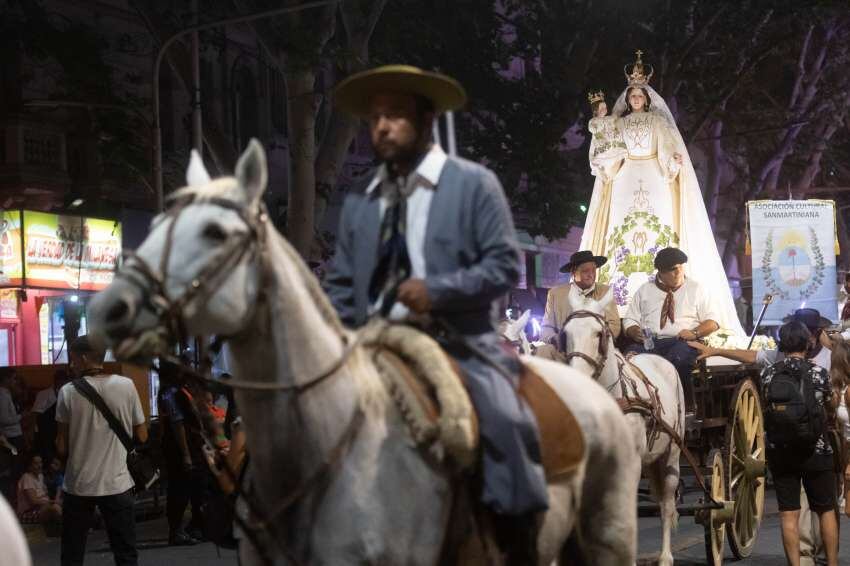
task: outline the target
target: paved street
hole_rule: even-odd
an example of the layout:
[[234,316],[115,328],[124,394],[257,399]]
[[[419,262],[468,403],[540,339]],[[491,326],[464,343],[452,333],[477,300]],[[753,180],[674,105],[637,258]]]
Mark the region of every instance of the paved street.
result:
[[[165,537],[167,530],[165,519],[160,516],[153,519],[140,521],[137,525],[141,551],[139,563],[152,566],[191,566],[196,565],[229,566],[237,564],[234,550],[218,550],[210,542],[192,547],[167,547]],[[757,566],[786,566],[783,555],[774,494],[769,490],[766,502],[766,514],[753,556],[742,564]],[[702,527],[694,523],[693,517],[682,517],[674,539],[674,555],[678,566],[693,566],[706,564]],[[35,566],[59,566],[59,539],[47,539],[39,529],[30,528],[31,547]],[[660,521],[655,517],[640,518],[640,542],[641,564],[651,564],[660,543]],[[96,530],[89,536],[86,566],[105,566],[113,564],[104,530]],[[843,550],[840,564],[850,566],[850,522],[844,517],[842,524],[841,546]],[[732,564],[732,555],[726,547],[726,561]]]
[[[221,566],[232,566],[237,564],[235,551],[216,548],[212,543],[205,543],[190,547],[170,547],[166,545],[167,531],[167,524],[163,516],[155,519],[137,523],[137,533],[140,551],[140,564],[148,566],[198,566],[202,565]],[[60,545],[58,537],[47,539],[40,533],[35,536],[30,536],[33,566],[59,566]],[[88,550],[85,561],[86,566],[110,566],[114,564],[113,558],[109,549],[105,531],[101,529],[90,533],[87,546]]]
[[[738,564],[744,565],[763,566],[785,566],[786,562],[783,553],[775,493],[769,488],[765,500],[765,514],[753,554],[750,558]],[[680,517],[679,526],[673,538],[673,551],[677,566],[693,566],[706,564],[706,555],[704,541],[704,531],[701,525],[696,524],[693,517]],[[641,517],[639,521],[639,564],[653,564],[660,547],[660,519],[656,517]],[[850,520],[843,516],[841,520],[840,553],[839,564],[850,566]],[[725,556],[724,563],[735,563],[727,542],[725,546]],[[690,493],[685,497],[687,501],[697,496]]]

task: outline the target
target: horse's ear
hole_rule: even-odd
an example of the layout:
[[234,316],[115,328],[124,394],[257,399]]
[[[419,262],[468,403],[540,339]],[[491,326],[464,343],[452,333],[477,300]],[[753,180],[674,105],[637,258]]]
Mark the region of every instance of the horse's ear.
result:
[[582,298],[578,290],[576,285],[570,285],[568,295],[568,303],[570,307],[572,312],[583,310],[584,306]]
[[598,302],[600,309],[600,313],[606,309],[609,305],[613,299],[613,287],[609,287],[608,291],[605,294]]
[[186,180],[187,186],[203,186],[207,184],[212,180],[204,165],[203,160],[197,150],[192,149],[191,153],[190,162],[186,172]]
[[237,162],[235,175],[239,185],[245,193],[246,203],[250,205],[256,204],[262,196],[267,186],[268,175],[265,151],[258,140],[252,138],[246,149]]

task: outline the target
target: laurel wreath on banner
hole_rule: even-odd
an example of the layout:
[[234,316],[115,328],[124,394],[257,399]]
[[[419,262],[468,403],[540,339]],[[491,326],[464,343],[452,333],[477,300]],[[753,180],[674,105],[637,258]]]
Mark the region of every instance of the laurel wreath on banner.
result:
[[[824,257],[820,247],[816,232],[813,227],[809,227],[811,248],[814,258],[814,271],[809,283],[800,291],[800,299],[807,299],[813,295],[822,284],[824,279],[825,263]],[[790,299],[790,291],[781,288],[774,277],[772,266],[773,262],[773,230],[771,229],[768,233],[765,243],[765,250],[762,259],[761,271],[765,285],[772,294],[783,299]]]

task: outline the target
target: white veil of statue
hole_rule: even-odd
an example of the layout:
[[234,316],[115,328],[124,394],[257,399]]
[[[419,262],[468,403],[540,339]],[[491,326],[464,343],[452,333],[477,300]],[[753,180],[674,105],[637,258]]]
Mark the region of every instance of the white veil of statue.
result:
[[[604,167],[597,160],[592,164],[596,178],[580,247],[609,258],[609,268],[600,272],[600,280],[612,284],[622,314],[637,286],[651,279],[652,270],[651,259],[658,250],[669,245],[680,247],[689,257],[685,273],[705,287],[712,298],[720,327],[739,335],[744,334],[735,306],[688,150],[665,101],[648,83],[652,73],[646,74],[639,53],[631,75],[627,72],[629,84],[614,104],[612,118],[628,151],[626,156],[614,155]],[[632,86],[640,86],[649,97],[649,117],[638,119],[639,114],[627,115],[627,94]],[[676,155],[681,156],[681,163],[673,163]],[[605,168],[605,175],[596,173]]]

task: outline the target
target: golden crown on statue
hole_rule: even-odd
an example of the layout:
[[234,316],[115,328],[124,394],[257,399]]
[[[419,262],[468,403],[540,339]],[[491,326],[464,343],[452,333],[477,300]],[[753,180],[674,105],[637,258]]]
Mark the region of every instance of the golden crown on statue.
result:
[[628,85],[629,86],[646,86],[654,72],[652,65],[643,63],[642,58],[643,53],[640,49],[635,52],[636,56],[636,60],[634,64],[625,66],[624,71]]
[[593,104],[600,101],[604,101],[604,91],[598,91],[596,92],[592,92],[588,93],[588,100],[590,104]]

